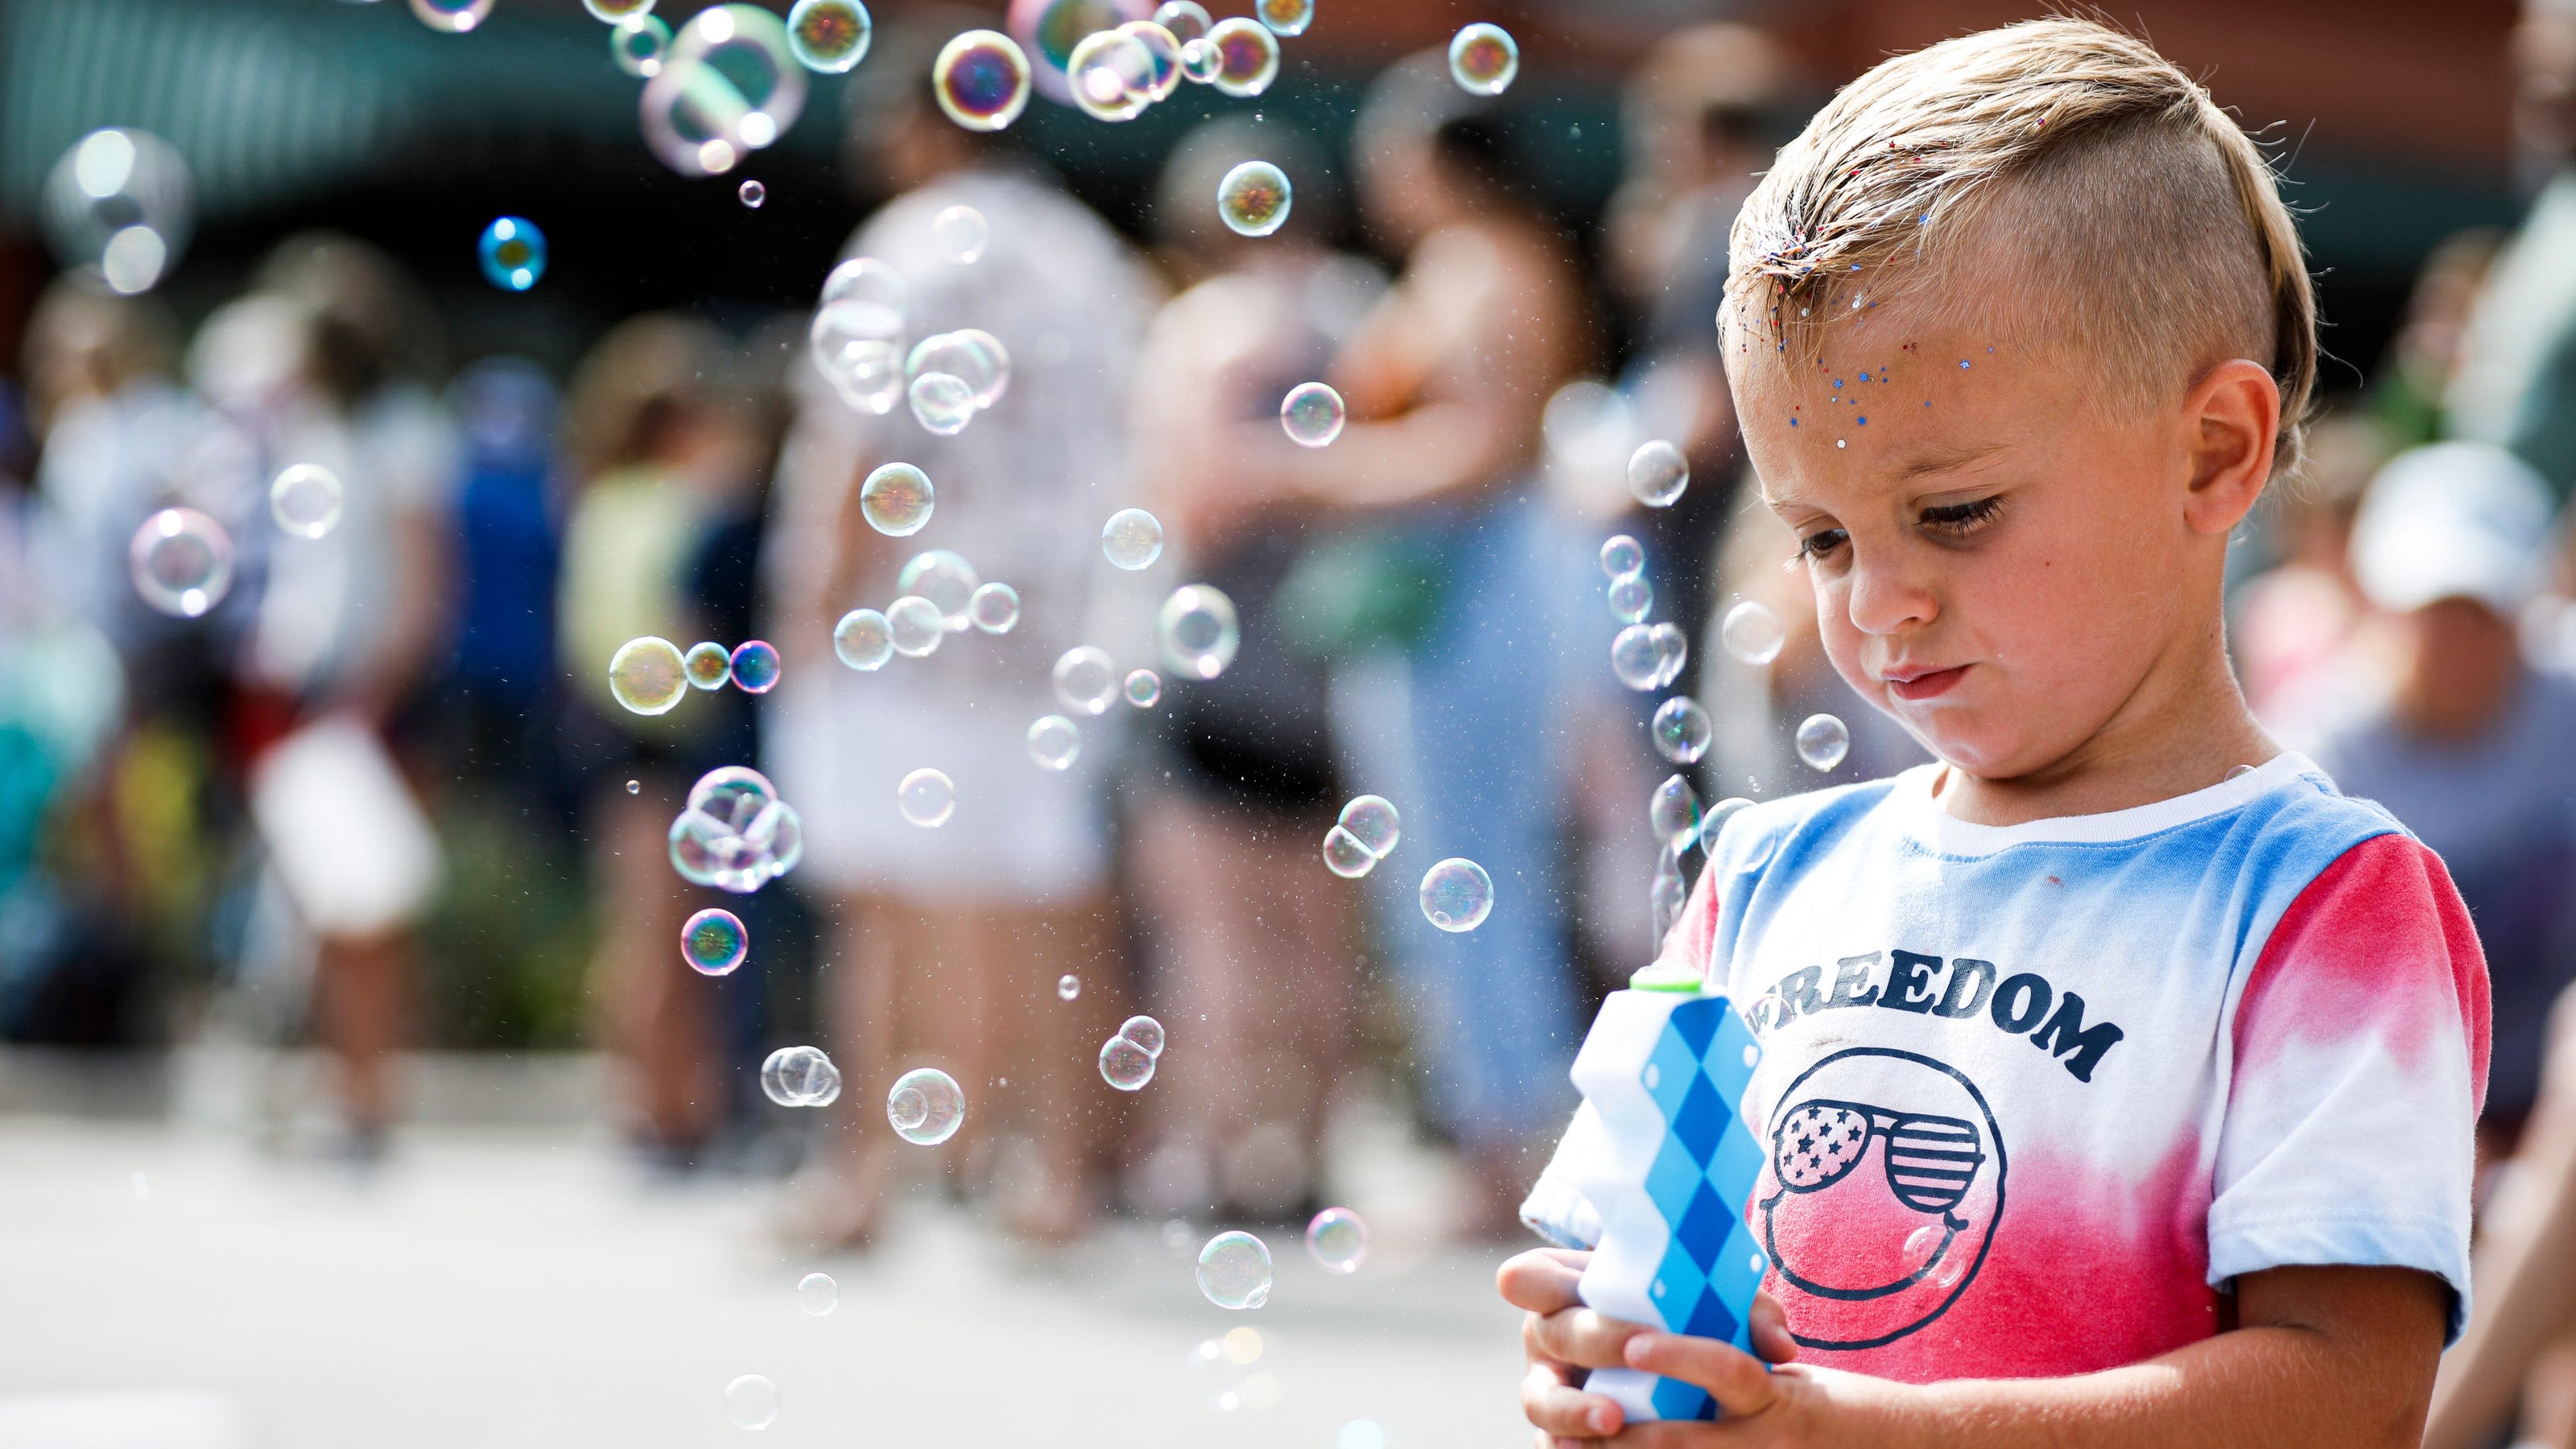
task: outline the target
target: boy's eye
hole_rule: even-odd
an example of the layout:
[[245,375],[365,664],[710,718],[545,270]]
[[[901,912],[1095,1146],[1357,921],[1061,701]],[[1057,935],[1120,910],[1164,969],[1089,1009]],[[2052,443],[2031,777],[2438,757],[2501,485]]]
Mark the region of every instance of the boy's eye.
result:
[[1970,533],[1995,518],[2003,510],[2000,495],[1968,502],[1927,507],[1921,510],[1919,517],[1922,524],[1933,529],[1954,534]]
[[1799,555],[1802,560],[1811,561],[1823,558],[1842,546],[1848,537],[1846,531],[1839,529],[1824,529],[1802,536],[1799,542]]

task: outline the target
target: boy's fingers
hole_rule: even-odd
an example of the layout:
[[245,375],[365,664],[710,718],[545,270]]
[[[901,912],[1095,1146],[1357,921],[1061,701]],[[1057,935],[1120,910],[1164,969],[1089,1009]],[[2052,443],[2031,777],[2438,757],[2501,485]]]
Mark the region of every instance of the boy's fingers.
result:
[[1625,1343],[1625,1364],[1630,1367],[1692,1383],[1709,1391],[1726,1416],[1754,1415],[1769,1407],[1778,1394],[1765,1365],[1727,1343],[1712,1339],[1648,1331],[1638,1332]]
[[1497,1286],[1502,1296],[1513,1305],[1537,1313],[1553,1313],[1578,1304],[1576,1288],[1590,1253],[1552,1248],[1523,1252],[1506,1261],[1497,1273]]
[[1605,1397],[1587,1393],[1569,1386],[1563,1371],[1549,1364],[1534,1365],[1523,1381],[1521,1394],[1525,1417],[1545,1435],[1597,1440],[1618,1432],[1625,1419],[1617,1404]]
[[1588,1368],[1617,1367],[1627,1362],[1623,1355],[1631,1338],[1647,1331],[1638,1325],[1611,1318],[1587,1308],[1575,1308],[1532,1318],[1525,1326],[1525,1342],[1534,1356]]
[[1755,1349],[1761,1358],[1775,1364],[1793,1361],[1797,1355],[1798,1346],[1787,1325],[1783,1306],[1767,1292],[1757,1294],[1750,1315],[1751,1337]]

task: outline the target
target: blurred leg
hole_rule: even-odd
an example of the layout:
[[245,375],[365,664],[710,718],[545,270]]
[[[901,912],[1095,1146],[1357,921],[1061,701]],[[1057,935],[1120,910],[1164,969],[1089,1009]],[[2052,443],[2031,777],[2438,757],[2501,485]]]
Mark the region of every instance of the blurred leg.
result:
[[656,781],[635,797],[616,786],[604,794],[593,815],[599,822],[593,868],[605,912],[591,974],[599,992],[605,1038],[627,1071],[633,1119],[657,1146],[686,1150],[702,1141],[722,1112],[721,1089],[713,1058],[712,1012],[706,983],[688,968],[679,951],[679,935],[699,893],[671,873],[665,835],[676,804]]
[[331,938],[321,943],[317,962],[320,1032],[336,1063],[343,1102],[352,1128],[362,1140],[377,1138],[390,1127],[394,1115],[391,1078],[393,1053],[403,1044],[405,995],[408,984],[407,941],[391,935],[366,938]]
[[[1066,1241],[1086,1227],[1096,1207],[1096,1169],[1105,1135],[1126,1113],[1122,1095],[1099,1079],[1094,1064],[1099,1043],[1114,1029],[1123,997],[1113,964],[1113,902],[1103,893],[1060,904],[994,907],[980,913],[979,970],[986,984],[980,995],[985,1015],[979,1038],[995,1043],[992,1123],[1015,1126],[1031,1140],[1044,1182],[1003,1206],[1013,1228],[1027,1238]],[[1073,1002],[1059,1000],[1056,981],[1067,973],[1084,984]]]

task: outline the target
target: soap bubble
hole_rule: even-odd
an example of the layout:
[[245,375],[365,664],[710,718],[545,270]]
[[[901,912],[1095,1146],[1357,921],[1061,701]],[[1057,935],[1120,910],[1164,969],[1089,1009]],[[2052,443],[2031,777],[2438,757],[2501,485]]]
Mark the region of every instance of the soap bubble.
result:
[[1650,908],[1653,941],[1659,948],[1680,918],[1686,906],[1687,884],[1680,870],[1677,852],[1671,849],[1659,850],[1656,872],[1650,888]]
[[861,486],[860,505],[863,517],[877,532],[894,537],[910,536],[926,525],[935,508],[935,489],[926,474],[911,464],[898,462],[881,465],[870,473]]
[[781,672],[781,661],[777,649],[766,641],[752,640],[737,646],[730,655],[730,676],[735,686],[748,693],[763,694],[775,687]]
[[1663,702],[1653,717],[1651,731],[1657,749],[1667,760],[1683,764],[1695,763],[1704,755],[1713,738],[1713,724],[1706,710],[1688,696],[1675,696]]
[[1634,538],[1625,534],[1613,536],[1602,545],[1599,556],[1601,568],[1606,576],[1613,579],[1640,571],[1644,563],[1644,552],[1641,544]]
[[1687,635],[1676,625],[1669,622],[1659,622],[1649,627],[1649,637],[1656,651],[1657,663],[1650,687],[1660,688],[1670,685],[1678,678],[1687,660],[1688,646]]
[[1649,625],[1632,624],[1619,631],[1612,641],[1611,660],[1614,674],[1621,684],[1631,689],[1642,691],[1653,689],[1663,661],[1662,648]]
[[208,515],[192,508],[174,507],[155,512],[135,531],[129,549],[129,571],[140,596],[154,610],[173,617],[194,618],[207,613],[228,592],[233,569],[233,547],[227,532]]
[[919,827],[934,828],[944,824],[953,814],[955,803],[954,784],[945,773],[933,768],[923,768],[911,772],[898,785],[898,807],[906,820]]
[[850,71],[866,56],[872,40],[872,20],[861,0],[798,0],[788,14],[787,27],[791,52],[800,63],[813,71],[836,74]]
[[1684,776],[1675,773],[1657,786],[1650,797],[1649,823],[1654,836],[1663,847],[1677,854],[1689,849],[1698,838],[1702,824],[1699,796]]
[[1624,622],[1632,624],[1641,621],[1652,608],[1653,594],[1651,586],[1640,571],[1621,575],[1611,580],[1605,588],[1605,598],[1613,615]]
[[873,257],[858,257],[839,263],[827,276],[817,305],[827,309],[846,305],[851,309],[839,319],[851,336],[885,341],[900,337],[907,325],[909,290],[900,273],[888,263]]
[[1337,876],[1346,879],[1356,879],[1370,874],[1379,858],[1350,830],[1338,824],[1328,831],[1323,846],[1323,857],[1328,869]]
[[40,215],[49,243],[64,267],[129,296],[152,289],[173,265],[193,232],[193,178],[185,157],[159,136],[135,128],[111,127],[89,132],[58,158],[43,180]]
[[1278,167],[1266,161],[1253,160],[1237,164],[1222,179],[1217,195],[1220,216],[1229,229],[1241,235],[1256,237],[1273,234],[1286,220],[1292,204],[1290,182]]
[[1223,93],[1239,97],[1256,96],[1268,88],[1278,74],[1280,53],[1277,40],[1267,28],[1247,17],[1234,17],[1215,23],[1205,38],[1217,57],[1217,70],[1211,81]]
[[1139,571],[1151,565],[1161,554],[1163,547],[1163,530],[1158,520],[1144,509],[1129,508],[1120,510],[1109,518],[1102,531],[1103,553],[1111,563],[1122,570]]
[[495,0],[409,0],[414,14],[427,28],[445,33],[466,33],[479,25],[490,13]]
[[1186,39],[1181,46],[1180,67],[1184,77],[1195,83],[1206,84],[1214,81],[1221,67],[1222,59],[1213,42],[1205,37]]
[[1098,647],[1085,645],[1066,651],[1055,664],[1052,674],[1054,689],[1058,699],[1074,712],[1095,716],[1105,713],[1117,696],[1118,678],[1111,655]]
[[1167,667],[1182,676],[1202,680],[1217,678],[1232,661],[1240,645],[1240,622],[1231,600],[1223,592],[1207,584],[1192,584],[1173,591],[1157,613],[1157,638]]
[[738,893],[751,892],[794,867],[802,855],[801,819],[782,799],[765,776],[745,766],[725,766],[708,772],[693,786],[686,806],[673,823],[667,839],[673,867],[685,880]]
[[640,781],[636,779],[629,779],[626,783],[626,792],[632,796],[640,794]]
[[1151,670],[1141,668],[1128,673],[1122,687],[1125,698],[1132,707],[1143,709],[1153,708],[1160,700],[1162,689],[1160,676]]
[[999,635],[1009,632],[1015,627],[1020,615],[1020,601],[1015,589],[1007,584],[996,581],[981,584],[970,596],[969,615],[974,627],[986,633]]
[[974,390],[967,382],[951,374],[939,372],[925,372],[912,379],[907,394],[914,417],[927,430],[937,435],[950,436],[962,431],[974,413]]
[[677,32],[660,73],[648,81],[638,102],[647,146],[671,169],[691,177],[731,171],[747,153],[773,144],[800,115],[806,94],[805,72],[794,59],[787,25],[777,16],[752,4],[713,5],[689,19]]
[[1314,0],[1255,0],[1255,15],[1269,29],[1279,36],[1295,36],[1304,32],[1313,21],[1315,10]]
[[982,213],[971,206],[953,205],[939,212],[932,221],[932,239],[942,254],[953,262],[963,265],[973,264],[983,255],[989,240],[989,226]]
[[795,1290],[800,1308],[810,1316],[820,1317],[830,1315],[837,1307],[840,1300],[839,1285],[829,1274],[814,1271],[800,1279]]
[[751,1374],[738,1377],[726,1386],[725,1397],[727,1419],[736,1427],[745,1430],[764,1430],[777,1420],[779,1405],[779,1394],[775,1384],[765,1376]]
[[858,336],[854,328],[862,310],[859,304],[826,305],[817,315],[811,335],[816,368],[849,407],[879,417],[892,411],[905,395],[902,349],[896,341]]
[[836,625],[833,636],[834,653],[847,667],[865,672],[872,672],[881,668],[892,656],[893,646],[888,618],[878,610],[860,608],[846,613]]
[[779,1047],[766,1057],[761,1070],[761,1086],[769,1099],[781,1106],[825,1106],[837,1099],[843,1082],[835,1065],[822,1050],[808,1045]]
[[478,242],[478,254],[483,272],[491,283],[506,290],[525,292],[543,276],[547,261],[547,247],[541,230],[524,218],[505,216],[488,223]]
[[1005,393],[1010,377],[1010,360],[1007,350],[993,334],[979,329],[962,329],[930,336],[917,343],[905,359],[906,376],[916,380],[925,373],[944,372],[964,382],[970,390],[974,411],[989,407]]
[[1357,1213],[1342,1207],[1330,1207],[1316,1214],[1311,1220],[1306,1231],[1306,1243],[1310,1256],[1328,1271],[1345,1275],[1355,1272],[1365,1260],[1368,1243],[1366,1226]]
[[737,189],[738,200],[746,207],[756,209],[765,202],[766,190],[764,184],[755,179],[746,179]]
[[1785,642],[1785,627],[1776,613],[1760,601],[1747,600],[1737,604],[1726,614],[1719,631],[1725,650],[1736,659],[1753,665],[1767,665],[1777,657]]
[[712,691],[722,688],[732,677],[731,653],[722,644],[712,641],[701,641],[688,649],[683,656],[683,667],[691,686],[703,691]]
[[1427,920],[1445,932],[1458,933],[1477,928],[1489,914],[1493,904],[1493,886],[1489,875],[1481,866],[1470,860],[1454,857],[1437,863],[1424,874],[1419,890],[1420,905]]
[[657,715],[668,712],[680,702],[688,687],[684,662],[677,646],[659,637],[645,636],[628,641],[613,654],[608,671],[612,697],[627,710],[642,715]]
[[283,531],[302,539],[324,538],[340,520],[343,504],[343,487],[337,476],[327,468],[312,464],[295,464],[280,472],[271,485],[269,497],[271,514]]
[[1209,12],[1193,0],[1168,0],[1153,13],[1152,20],[1173,35],[1176,40],[1185,44],[1208,34],[1214,22]]
[[1289,438],[1302,446],[1313,448],[1327,446],[1340,435],[1346,420],[1345,404],[1337,391],[1322,382],[1308,382],[1295,387],[1286,394],[1281,407],[1282,424]]
[[1450,74],[1459,86],[1473,94],[1485,96],[1497,95],[1510,86],[1518,73],[1519,57],[1517,43],[1504,29],[1489,23],[1475,23],[1462,28],[1454,37],[1449,49]]
[[1067,973],[1058,979],[1056,990],[1059,999],[1068,1002],[1075,1000],[1080,994],[1081,984],[1077,976]]
[[1128,1018],[1120,1027],[1118,1035],[1141,1046],[1150,1056],[1159,1058],[1165,1047],[1165,1032],[1160,1022],[1151,1016],[1139,1015]]
[[681,938],[684,960],[702,975],[723,976],[737,969],[747,957],[748,933],[742,921],[731,912],[718,908],[708,908],[693,914],[684,925]]
[[1114,122],[1132,119],[1150,103],[1157,70],[1153,55],[1143,42],[1116,29],[1103,29],[1089,34],[1074,46],[1066,67],[1070,94],[1077,107],[1095,119]]
[[981,581],[970,562],[953,550],[935,549],[925,551],[908,560],[898,579],[897,587],[902,594],[925,598],[938,610],[943,628],[949,632],[962,632],[969,627],[972,598]]
[[1110,1086],[1122,1091],[1135,1092],[1150,1082],[1155,1070],[1155,1058],[1137,1043],[1123,1036],[1113,1036],[1103,1044],[1098,1056],[1099,1073]]
[[1338,816],[1339,827],[1348,831],[1373,855],[1382,858],[1395,848],[1400,838],[1400,814],[1390,801],[1373,794],[1364,794],[1349,801]]
[[906,595],[895,600],[886,611],[890,642],[895,651],[908,657],[925,657],[935,651],[947,632],[943,616],[937,606],[928,599],[915,595]]
[[1182,41],[1166,28],[1150,20],[1126,22],[1117,27],[1119,33],[1133,38],[1144,47],[1152,63],[1152,75],[1148,85],[1148,99],[1156,101],[1166,99],[1176,90],[1181,78],[1179,55]]
[[1256,1309],[1267,1303],[1274,1279],[1269,1249],[1260,1238],[1242,1231],[1226,1231],[1207,1241],[1197,1258],[1196,1279],[1203,1294],[1219,1307],[1235,1310]]
[[1065,715],[1043,715],[1029,727],[1026,736],[1027,747],[1033,761],[1042,768],[1059,772],[1070,768],[1078,756],[1081,741],[1079,727]]
[[1795,736],[1796,751],[1802,762],[1819,771],[1832,771],[1846,758],[1850,742],[1849,730],[1843,721],[1828,712],[1807,717],[1798,727]]
[[583,0],[584,7],[594,19],[613,25],[632,17],[648,14],[655,8],[656,0]]
[[936,1145],[950,1139],[961,1126],[966,1106],[964,1095],[955,1080],[944,1072],[933,1068],[918,1068],[900,1077],[889,1092],[887,1108],[889,1121],[899,1136],[916,1145]]
[[1688,463],[1680,449],[1668,441],[1658,439],[1645,442],[1634,451],[1628,464],[1627,477],[1632,496],[1649,507],[1669,507],[1681,497],[1689,481]]
[[631,75],[649,79],[661,71],[673,32],[664,21],[652,15],[633,15],[617,23],[610,31],[611,56],[620,69]]
[[1016,42],[1000,32],[979,29],[964,32],[951,39],[939,53],[933,68],[934,89],[942,109],[953,122],[971,131],[997,131],[1008,126],[1025,110],[1031,87],[1031,73],[1027,57]]

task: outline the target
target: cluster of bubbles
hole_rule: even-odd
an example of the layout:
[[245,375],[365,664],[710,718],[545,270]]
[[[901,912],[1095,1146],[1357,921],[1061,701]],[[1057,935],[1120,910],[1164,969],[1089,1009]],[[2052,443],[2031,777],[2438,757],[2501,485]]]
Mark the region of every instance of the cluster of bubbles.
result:
[[964,1095],[956,1080],[943,1071],[928,1067],[911,1070],[899,1077],[888,1093],[887,1112],[889,1123],[903,1140],[918,1145],[930,1146],[946,1142],[961,1127],[966,1107]]
[[1364,794],[1349,801],[1326,837],[1321,851],[1328,869],[1335,875],[1345,879],[1364,878],[1396,846],[1400,838],[1400,816],[1395,806],[1380,795]]
[[1313,1260],[1328,1271],[1345,1275],[1356,1272],[1365,1259],[1369,1247],[1366,1225],[1356,1212],[1344,1207],[1329,1207],[1314,1215],[1306,1230],[1305,1239],[1308,1251]]
[[495,286],[512,292],[526,292],[543,276],[547,263],[547,245],[541,229],[523,217],[501,216],[488,224],[478,240],[478,258],[485,277]]
[[40,201],[40,220],[57,259],[64,267],[125,296],[149,291],[165,277],[190,239],[194,221],[192,173],[180,153],[158,135],[134,128],[112,127],[90,132],[64,152],[46,176]]
[[1102,1047],[1098,1056],[1099,1069],[1104,1081],[1120,1091],[1135,1092],[1151,1082],[1165,1042],[1164,1029],[1154,1017],[1140,1015],[1129,1018]]
[[143,602],[159,613],[178,618],[199,618],[214,608],[229,591],[234,569],[234,548],[229,534],[212,517],[194,508],[179,506],[156,511],[138,528],[129,545],[129,573]]
[[1268,1247],[1258,1236],[1238,1230],[1228,1230],[1208,1240],[1201,1248],[1196,1261],[1196,1278],[1203,1295],[1217,1306],[1231,1310],[1257,1309],[1267,1303],[1273,1284],[1273,1265]]
[[1321,382],[1308,382],[1291,389],[1284,397],[1281,408],[1282,426],[1291,441],[1308,448],[1322,448],[1337,439],[1346,423],[1346,407],[1337,390]]
[[764,694],[775,687],[781,675],[781,659],[776,647],[762,640],[748,640],[729,650],[715,641],[701,641],[684,652],[673,642],[656,636],[641,636],[622,645],[610,659],[609,680],[611,695],[625,709],[641,715],[658,715],[674,709],[690,688],[712,692],[730,683],[747,693]]
[[1669,686],[1679,677],[1688,657],[1688,640],[1682,628],[1669,622],[1646,623],[1653,601],[1653,590],[1644,575],[1645,553],[1636,538],[1618,534],[1604,543],[1599,560],[1608,581],[1604,600],[1623,627],[1612,639],[1611,660],[1614,674],[1628,689],[1651,691]]
[[686,805],[668,831],[668,854],[677,873],[692,883],[746,895],[794,868],[803,852],[801,819],[764,776],[746,766],[724,766],[708,772],[693,786]]
[[743,922],[729,910],[708,907],[693,914],[682,927],[681,940],[683,958],[691,968],[704,976],[727,976],[742,965],[748,954],[748,932]]
[[842,1090],[842,1076],[825,1052],[808,1044],[777,1048],[764,1061],[759,1078],[765,1095],[778,1105],[790,1107],[824,1107],[837,1100]]
[[1419,902],[1425,918],[1443,932],[1462,933],[1479,927],[1490,913],[1494,903],[1493,883],[1486,870],[1474,861],[1459,856],[1439,861],[1426,872],[1419,886]]

